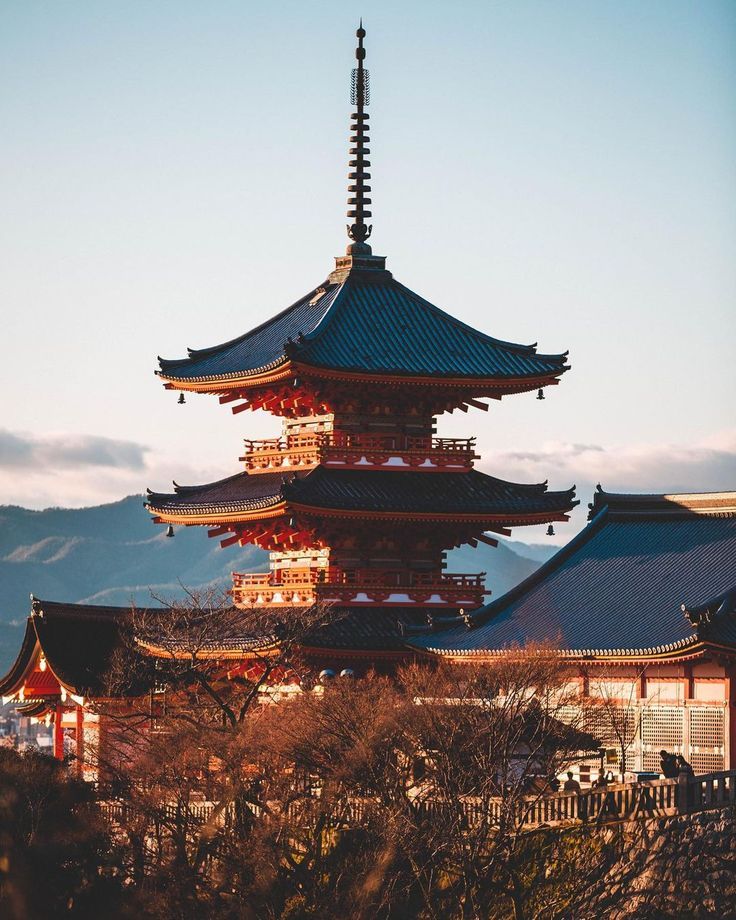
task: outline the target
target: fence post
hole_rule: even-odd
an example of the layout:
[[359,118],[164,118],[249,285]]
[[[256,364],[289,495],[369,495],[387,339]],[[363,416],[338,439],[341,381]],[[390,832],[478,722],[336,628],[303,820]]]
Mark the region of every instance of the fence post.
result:
[[690,775],[685,772],[679,772],[677,779],[677,810],[680,814],[689,812],[690,800],[689,792],[690,788]]

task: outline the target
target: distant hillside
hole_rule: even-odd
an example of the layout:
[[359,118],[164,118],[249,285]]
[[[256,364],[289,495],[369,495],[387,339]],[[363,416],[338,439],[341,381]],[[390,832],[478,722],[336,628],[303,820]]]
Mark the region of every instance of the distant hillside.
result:
[[[229,586],[231,571],[266,571],[268,555],[255,547],[221,549],[217,540],[209,540],[203,528],[177,528],[175,539],[166,538],[164,528],[153,525],[142,506],[143,496],[132,496],[115,503],[82,509],[49,509],[38,512],[12,506],[0,506],[0,674],[4,673],[18,650],[29,607],[29,594],[60,601],[124,605],[134,601],[151,603],[151,594],[168,599],[183,595],[182,585],[196,589]],[[533,571],[554,549],[504,540],[496,549],[463,547],[449,554],[447,571],[488,573],[488,584],[496,598]]]

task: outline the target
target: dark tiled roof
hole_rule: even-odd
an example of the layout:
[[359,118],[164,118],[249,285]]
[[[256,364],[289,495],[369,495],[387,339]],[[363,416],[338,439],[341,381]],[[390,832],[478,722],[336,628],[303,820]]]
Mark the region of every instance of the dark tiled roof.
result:
[[149,507],[155,511],[182,513],[223,513],[267,508],[283,500],[325,509],[372,511],[391,511],[399,513],[474,514],[502,515],[553,514],[568,512],[575,504],[574,489],[558,492],[548,492],[546,484],[522,484],[510,483],[473,470],[461,473],[428,473],[403,471],[342,471],[318,467],[312,471],[294,478],[287,474],[240,474],[218,482],[197,487],[180,487],[172,494],[149,493]]
[[123,646],[125,626],[130,623],[132,612],[131,607],[115,607],[67,604],[46,601],[34,600],[32,620],[42,650],[51,668],[62,683],[81,695],[95,695],[104,694],[107,675],[114,655]]
[[221,345],[199,350],[189,349],[189,357],[176,360],[159,359],[161,373],[165,376],[180,379],[192,379],[249,374],[265,370],[279,363],[285,356],[284,346],[290,339],[295,341],[300,334],[306,334],[314,330],[340,291],[341,285],[326,285],[324,295],[311,304],[318,289],[314,289],[290,307],[248,333]]
[[7,692],[22,676],[28,666],[37,641],[52,671],[63,685],[79,695],[104,695],[107,674],[116,651],[123,647],[125,631],[132,618],[132,608],[69,604],[33,599],[31,615],[28,619],[22,647],[12,669],[0,682],[0,691]]
[[292,474],[261,474],[253,475],[243,472],[221,480],[199,486],[180,486],[174,482],[175,489],[174,493],[158,493],[148,490],[147,506],[151,509],[195,514],[201,512],[213,511],[225,513],[231,511],[250,511],[269,507],[281,501],[283,485]]
[[227,379],[262,372],[278,365],[288,356],[311,366],[361,372],[411,376],[463,377],[496,379],[558,376],[567,369],[566,355],[537,355],[536,347],[514,344],[494,339],[453,318],[392,278],[389,272],[353,270],[342,283],[325,282],[323,295],[315,300],[315,289],[287,310],[242,337],[212,348],[190,352],[189,358],[174,361],[159,359],[162,375],[173,380]]
[[286,486],[285,494],[288,499],[311,506],[349,510],[418,512],[452,514],[502,514],[516,515],[568,511],[574,506],[574,489],[561,492],[548,492],[546,484],[523,484],[511,483],[474,470],[461,473],[439,473],[372,471],[337,471],[319,467],[311,474]]
[[377,651],[406,651],[407,637],[426,624],[427,611],[422,609],[393,607],[389,608],[372,607],[370,608],[336,608],[331,622],[315,631],[304,644],[311,648],[342,650]]
[[600,492],[593,507],[597,511],[591,523],[572,541],[519,586],[470,616],[472,627],[460,626],[411,641],[413,646],[441,654],[471,655],[506,649],[529,641],[560,643],[561,650],[594,653],[627,653],[643,650],[675,651],[701,639],[736,644],[736,625],[732,612],[714,616],[706,628],[697,631],[683,614],[682,603],[692,599],[695,603],[730,590],[736,583],[736,493],[693,496],[641,496],[616,496]]

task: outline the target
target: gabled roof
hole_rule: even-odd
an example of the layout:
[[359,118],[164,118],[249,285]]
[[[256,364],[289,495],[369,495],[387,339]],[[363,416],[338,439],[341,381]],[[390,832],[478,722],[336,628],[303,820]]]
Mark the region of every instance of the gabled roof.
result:
[[116,651],[123,646],[125,629],[132,619],[132,608],[73,604],[46,601],[34,598],[20,652],[8,674],[0,680],[0,695],[15,693],[33,667],[39,654],[43,655],[50,671],[69,692],[82,696],[104,694],[107,674]]
[[195,487],[177,487],[174,493],[149,493],[148,509],[160,515],[216,515],[265,511],[284,503],[317,509],[404,514],[478,516],[498,517],[511,522],[518,516],[550,515],[551,519],[568,512],[575,505],[574,488],[559,492],[547,491],[546,483],[528,485],[507,482],[476,471],[425,474],[421,472],[340,470],[318,467],[306,474],[251,474],[244,472],[220,481]]
[[488,655],[531,642],[559,643],[561,652],[582,656],[632,657],[683,653],[700,642],[736,646],[736,621],[731,607],[725,606],[703,626],[691,623],[682,610],[722,595],[736,585],[736,493],[706,493],[691,495],[615,495],[599,490],[591,507],[593,518],[586,528],[537,571],[505,595],[467,617],[465,624],[410,640],[413,647],[435,654],[454,657]]
[[532,381],[555,378],[567,370],[566,355],[537,355],[536,347],[509,343],[490,337],[457,320],[396,281],[382,266],[382,258],[370,257],[379,267],[354,269],[343,276],[337,271],[322,285],[314,289],[283,312],[248,333],[219,346],[189,352],[189,357],[178,360],[159,359],[161,376],[170,381],[197,382],[236,380],[262,374],[290,360],[310,367],[388,376],[487,379],[491,381],[526,379]]

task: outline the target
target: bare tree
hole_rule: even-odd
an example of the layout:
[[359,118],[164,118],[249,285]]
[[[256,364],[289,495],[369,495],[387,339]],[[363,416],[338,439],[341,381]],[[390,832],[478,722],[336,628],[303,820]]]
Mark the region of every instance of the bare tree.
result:
[[[531,873],[532,848],[525,819],[531,806],[549,788],[545,781],[572,764],[582,751],[598,744],[570,721],[569,675],[557,656],[545,650],[529,650],[477,669],[409,667],[394,682],[375,676],[365,681],[331,683],[321,695],[305,694],[271,715],[266,731],[274,796],[288,805],[269,829],[284,848],[275,848],[280,866],[292,865],[284,880],[301,899],[316,898],[325,878],[332,879],[320,907],[326,914],[341,907],[339,879],[345,879],[346,867],[335,864],[340,852],[361,874],[348,875],[352,916],[490,917],[501,904],[517,918],[531,916],[528,905],[548,866]],[[340,848],[323,850],[326,829],[340,841]],[[353,838],[359,830],[358,862],[345,841]],[[286,765],[298,772],[302,785],[293,782]]]
[[249,746],[259,735],[251,726],[283,691],[312,685],[312,674],[298,651],[308,636],[335,617],[326,606],[272,610],[233,608],[226,596],[189,594],[186,600],[160,609],[133,610],[126,628],[124,642],[111,667],[106,700],[97,704],[102,733],[98,769],[105,807],[128,842],[125,871],[136,885],[150,889],[174,871],[184,916],[191,905],[194,914],[212,901],[214,856],[223,852],[224,839],[246,841],[258,816],[268,809]]
[[[197,599],[197,603],[132,616],[128,648],[112,675],[119,695],[148,683],[149,693],[120,700],[109,708],[110,722],[118,731],[106,772],[118,782],[119,794],[108,801],[126,845],[125,877],[143,894],[152,916],[267,918],[334,916],[397,918],[473,918],[542,916],[563,917],[580,880],[592,871],[584,838],[568,845],[554,831],[529,832],[528,815],[555,776],[598,743],[581,731],[583,708],[571,688],[567,666],[552,648],[525,648],[480,668],[408,666],[391,677],[374,675],[315,683],[298,650],[309,634],[330,618],[330,611],[241,611]],[[283,692],[295,676],[300,679],[296,692]]]
[[641,667],[633,677],[618,680],[607,678],[602,678],[595,673],[587,675],[590,688],[594,691],[584,701],[587,713],[586,720],[589,726],[601,736],[602,743],[613,746],[617,751],[620,770],[623,777],[630,765],[630,753],[641,733],[642,721],[646,702],[638,699],[637,688],[646,669]]

